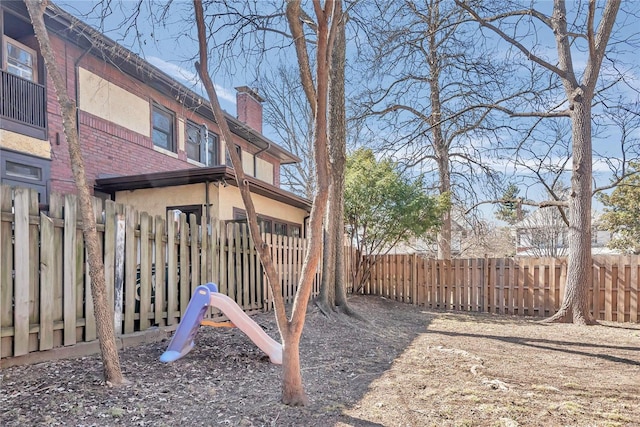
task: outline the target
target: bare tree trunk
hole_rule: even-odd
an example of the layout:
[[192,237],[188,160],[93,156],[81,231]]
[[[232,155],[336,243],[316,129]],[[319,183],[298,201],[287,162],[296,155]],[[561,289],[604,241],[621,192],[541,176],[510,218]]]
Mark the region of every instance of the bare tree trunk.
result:
[[620,0],[609,0],[605,5],[599,27],[596,34],[593,27],[595,3],[589,2],[589,21],[587,25],[587,36],[589,47],[589,59],[580,84],[575,76],[568,37],[566,8],[564,0],[555,0],[553,14],[554,30],[559,57],[560,70],[569,70],[562,79],[568,101],[572,126],[573,162],[571,181],[571,193],[569,199],[569,249],[566,291],[562,304],[558,312],[547,320],[551,322],[572,322],[578,324],[591,324],[595,323],[590,314],[588,300],[588,289],[592,282],[591,227],[592,181],[592,167],[593,155],[592,151],[591,107],[603,57],[620,4]]
[[328,206],[323,229],[323,261],[321,282],[318,296],[315,302],[316,305],[325,316],[330,316],[335,304],[335,289],[336,257],[334,240],[335,236],[334,230],[336,219],[333,211],[335,200],[335,194],[332,186],[330,186]]
[[215,89],[208,72],[207,28],[204,21],[204,12],[201,0],[194,0],[194,6],[199,45],[199,60],[196,67],[207,92],[215,119],[220,129],[222,138],[230,149],[228,151],[235,170],[236,179],[246,210],[250,234],[258,252],[274,297],[276,319],[283,343],[283,368],[282,403],[294,406],[307,404],[308,400],[304,392],[300,366],[299,345],[313,282],[322,252],[322,224],[327,205],[329,181],[327,138],[327,109],[328,71],[331,54],[329,40],[333,3],[328,1],[323,10],[318,0],[314,1],[314,8],[318,19],[316,51],[318,56],[316,76],[317,90],[314,86],[302,27],[300,1],[291,1],[287,4],[286,13],[295,42],[303,85],[315,117],[314,144],[314,159],[316,164],[317,186],[309,221],[309,236],[306,256],[301,272],[290,320],[287,318],[280,279],[275,269],[267,247],[262,240],[248,182],[245,178],[240,158],[232,147],[233,139],[217,97]]
[[569,246],[566,291],[562,304],[558,312],[546,321],[552,322],[565,322],[579,324],[591,324],[595,323],[590,313],[588,303],[588,289],[592,281],[591,226],[592,172],[591,113],[591,97],[584,97],[581,102],[573,103],[572,120],[573,154],[573,171],[571,181],[572,190],[569,199]]
[[96,328],[101,350],[105,381],[113,385],[119,385],[127,382],[122,376],[115,338],[113,320],[113,309],[109,308],[106,296],[105,271],[99,244],[90,190],[87,184],[83,158],[80,147],[77,129],[76,108],[75,102],[69,97],[66,88],[66,80],[58,68],[56,60],[56,55],[52,47],[44,21],[44,13],[47,5],[47,1],[25,0],[47,70],[55,89],[61,109],[64,132],[68,142],[69,151],[72,170],[79,197],[84,239],[86,245],[91,281],[91,289],[96,320]]
[[322,8],[320,0],[313,0],[313,6],[317,18],[316,63],[316,86],[314,87],[301,18],[302,17],[300,0],[289,0],[286,7],[286,14],[295,45],[302,84],[315,118],[314,141],[314,157],[316,165],[317,185],[310,220],[309,248],[302,273],[301,284],[296,295],[292,317],[288,330],[291,335],[290,347],[285,343],[283,358],[290,361],[291,369],[284,370],[283,403],[291,405],[303,405],[308,402],[302,388],[299,359],[299,343],[304,323],[307,306],[311,292],[311,286],[322,252],[322,222],[327,208],[330,179],[329,168],[328,137],[328,97],[329,73],[332,51],[332,34],[335,30],[335,0],[327,0]]
[[[445,210],[443,210],[441,220],[440,230],[437,237],[437,246],[438,248],[437,259],[451,259],[452,256],[451,251],[452,229],[451,208],[449,207]],[[438,165],[440,181],[439,186],[439,195],[451,194],[451,187],[449,163],[449,156],[448,149],[444,148],[438,151],[439,153],[437,161]],[[440,134],[440,140],[443,144],[442,138]]]
[[[429,35],[427,36],[429,48],[429,60],[430,78],[429,82],[431,107],[431,114],[429,118],[434,149],[439,175],[439,195],[451,194],[451,181],[449,151],[449,147],[443,134],[442,123],[442,111],[440,83],[441,66],[440,66],[438,42],[437,36],[440,25],[440,0],[433,2],[429,10]],[[450,207],[442,212],[440,231],[437,237],[438,259],[451,259],[451,243],[452,233],[451,210]]]
[[326,315],[337,308],[347,314],[354,314],[348,305],[346,293],[344,254],[344,188],[346,161],[346,132],[345,87],[346,41],[345,32],[346,16],[342,12],[342,3],[337,1],[334,19],[338,20],[338,26],[335,35],[331,65],[329,97],[330,122],[329,129],[329,150],[331,169],[331,182],[328,207],[325,222],[325,243],[323,261],[323,275],[317,305]]
[[345,99],[346,36],[345,31],[347,16],[342,11],[342,2],[338,0],[336,4],[337,16],[333,19],[339,19],[339,26],[337,30],[332,58],[332,68],[330,100],[330,144],[329,148],[331,161],[332,184],[333,188],[331,204],[332,214],[335,219],[335,224],[331,227],[334,236],[331,243],[334,247],[335,265],[334,281],[335,293],[335,306],[340,308],[343,313],[355,315],[348,304],[346,290],[344,250],[344,234],[345,230],[344,217],[344,198],[346,163],[346,122]]

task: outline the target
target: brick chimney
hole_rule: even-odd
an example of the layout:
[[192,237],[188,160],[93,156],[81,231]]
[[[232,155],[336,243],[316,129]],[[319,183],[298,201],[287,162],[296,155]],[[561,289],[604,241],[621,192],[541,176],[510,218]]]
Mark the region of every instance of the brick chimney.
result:
[[236,94],[237,104],[237,117],[239,120],[258,132],[262,134],[262,103],[264,99],[258,95],[257,91],[247,86],[241,86],[235,88],[237,92]]

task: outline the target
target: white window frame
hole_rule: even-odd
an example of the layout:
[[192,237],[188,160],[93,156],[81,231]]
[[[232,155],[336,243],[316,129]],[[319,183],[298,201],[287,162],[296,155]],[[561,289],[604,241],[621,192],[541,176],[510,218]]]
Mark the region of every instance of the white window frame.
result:
[[26,80],[29,80],[35,83],[39,82],[38,81],[38,59],[37,54],[35,50],[7,36],[3,36],[3,60],[2,64],[4,70],[8,71],[8,55],[9,50],[8,48],[8,44],[11,44],[20,49],[28,53],[32,56],[32,79],[28,79],[21,75],[13,74]]

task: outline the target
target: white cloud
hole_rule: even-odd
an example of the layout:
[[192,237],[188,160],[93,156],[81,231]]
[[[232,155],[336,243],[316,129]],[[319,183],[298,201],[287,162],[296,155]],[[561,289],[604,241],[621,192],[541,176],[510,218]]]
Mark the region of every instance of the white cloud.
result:
[[[175,64],[166,61],[160,58],[154,56],[146,58],[148,62],[192,89],[201,94],[206,94],[206,91],[196,72],[187,69]],[[219,98],[234,104],[236,103],[236,99],[235,92],[218,85],[214,84],[216,92]]]

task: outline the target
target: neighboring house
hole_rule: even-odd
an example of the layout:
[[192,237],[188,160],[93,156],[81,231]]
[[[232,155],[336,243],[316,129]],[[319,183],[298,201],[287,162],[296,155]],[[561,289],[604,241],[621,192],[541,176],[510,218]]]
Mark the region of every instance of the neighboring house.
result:
[[[487,256],[494,257],[510,256],[513,252],[513,245],[509,236],[510,230],[503,230],[490,223],[466,215],[462,209],[454,208],[452,212],[452,237],[451,242],[452,258],[474,258]],[[437,250],[436,235],[425,238],[413,238],[409,242],[396,245],[390,252],[398,254],[418,254],[425,257],[433,258],[437,257]]]
[[[401,242],[393,247],[390,253],[401,254],[418,254],[426,257],[433,258],[437,257],[438,248],[435,234],[432,236],[412,238],[407,242]],[[463,242],[467,237],[470,231],[464,225],[464,219],[457,215],[455,210],[452,215],[452,235],[451,248],[452,256],[459,257],[463,247]]]
[[[517,256],[548,257],[562,257],[568,255],[568,228],[557,208],[540,208],[534,211],[521,221],[513,225],[513,231],[515,235]],[[607,248],[607,244],[611,238],[611,233],[600,229],[597,213],[592,220],[592,255],[618,253]]]
[[[78,129],[88,182],[96,196],[132,205],[155,215],[165,215],[168,209],[178,208],[186,212],[208,212],[222,220],[238,220],[244,218],[243,206],[219,130],[207,101],[157,68],[54,5],[46,8],[45,19],[61,70],[66,75],[69,94],[78,103]],[[0,133],[1,183],[38,189],[41,205],[47,205],[50,192],[75,193],[67,145],[63,132],[60,110],[53,87],[48,79],[25,5],[21,0],[0,3],[1,65],[0,74]],[[262,135],[262,98],[248,86],[237,89],[237,118],[227,114],[226,120],[234,136],[233,147],[240,154],[264,227],[280,234],[303,235],[305,219],[310,209],[309,201],[279,188],[281,165],[299,162],[299,158]]]

